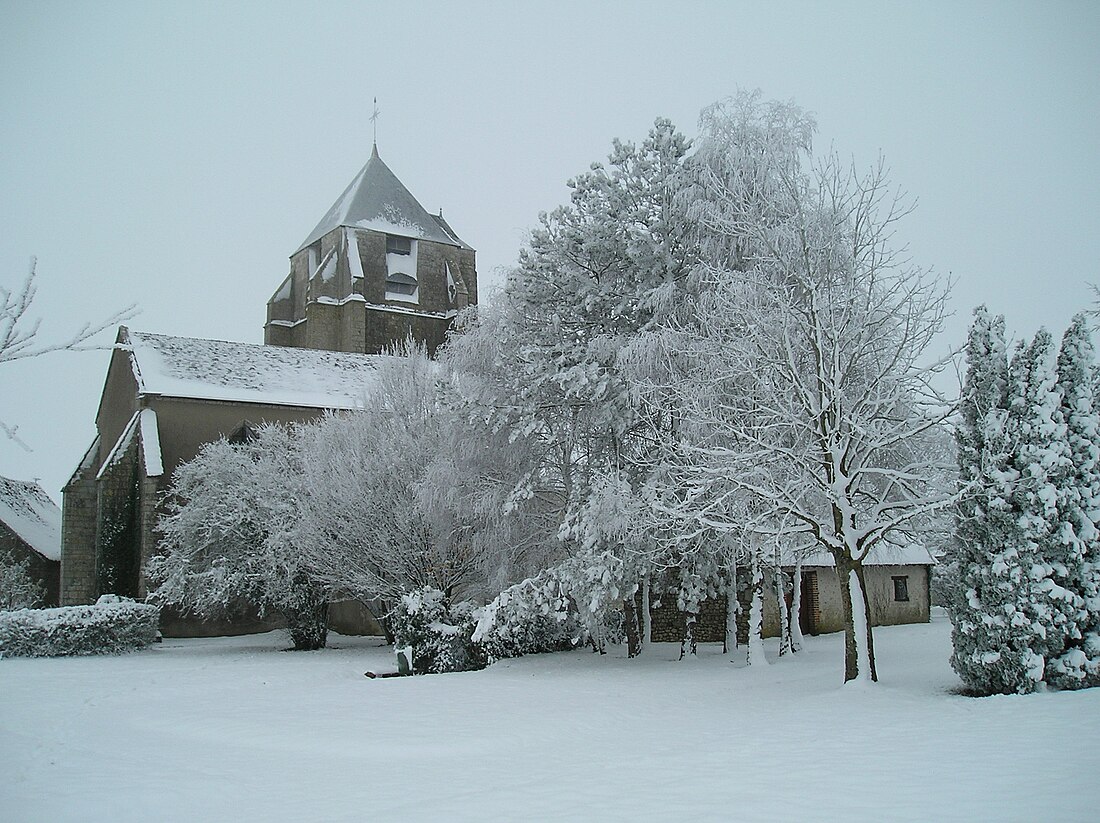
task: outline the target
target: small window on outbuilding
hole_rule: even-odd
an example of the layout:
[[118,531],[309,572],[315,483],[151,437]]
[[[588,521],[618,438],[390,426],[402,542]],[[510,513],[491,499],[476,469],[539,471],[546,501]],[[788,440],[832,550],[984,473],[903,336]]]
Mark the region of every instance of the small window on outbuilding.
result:
[[387,254],[411,255],[412,251],[412,242],[410,238],[393,235],[387,235]]
[[908,583],[908,576],[893,576],[892,578],[895,602],[909,602]]

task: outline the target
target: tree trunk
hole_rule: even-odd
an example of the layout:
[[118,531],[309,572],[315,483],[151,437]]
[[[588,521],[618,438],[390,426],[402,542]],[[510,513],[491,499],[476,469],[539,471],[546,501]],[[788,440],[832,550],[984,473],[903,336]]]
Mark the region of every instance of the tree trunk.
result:
[[751,590],[751,602],[749,618],[748,657],[748,665],[766,664],[762,634],[763,612],[763,573],[757,556],[754,551],[750,556]]
[[779,653],[780,657],[792,651],[791,628],[790,614],[786,599],[786,577],[781,567],[777,565],[774,570],[776,589],[778,600],[780,629],[779,646]]
[[295,650],[317,650],[325,647],[327,640],[328,603],[326,590],[305,578],[295,579],[294,603],[285,610],[284,615],[287,621],[287,629]]
[[737,645],[737,619],[739,611],[739,603],[737,595],[737,563],[731,563],[728,573],[728,577],[726,597],[726,615],[723,654],[729,654]]
[[735,581],[737,605],[736,610],[736,645],[739,647],[748,645],[750,638],[750,629],[749,620],[752,602],[752,588],[751,569],[744,566],[736,568]]
[[628,649],[628,658],[637,657],[641,651],[640,634],[633,593],[623,600],[624,626]]
[[877,672],[874,665],[873,644],[869,607],[865,594],[863,571],[860,563],[845,556],[834,556],[840,586],[845,628],[845,683],[859,678],[867,682],[877,681]]
[[802,568],[802,562],[800,558],[796,560],[793,576],[793,593],[791,613],[791,648],[794,653],[802,650],[804,640],[800,626],[801,608]]
[[651,620],[650,576],[647,574],[643,576],[642,589],[641,641],[641,646],[644,651],[651,642],[651,633],[652,631]]
[[689,654],[693,656],[697,655],[697,644],[694,631],[695,625],[697,618],[697,614],[693,612],[685,612],[684,630],[681,643],[680,660],[683,660]]

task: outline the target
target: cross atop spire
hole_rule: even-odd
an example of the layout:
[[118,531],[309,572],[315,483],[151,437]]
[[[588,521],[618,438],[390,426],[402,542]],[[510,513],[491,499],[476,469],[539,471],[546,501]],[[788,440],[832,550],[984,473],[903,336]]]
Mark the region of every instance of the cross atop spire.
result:
[[373,144],[376,151],[377,145],[377,121],[380,114],[380,111],[377,104],[377,97],[374,97],[373,104],[373,112],[369,119],[371,120],[373,127]]

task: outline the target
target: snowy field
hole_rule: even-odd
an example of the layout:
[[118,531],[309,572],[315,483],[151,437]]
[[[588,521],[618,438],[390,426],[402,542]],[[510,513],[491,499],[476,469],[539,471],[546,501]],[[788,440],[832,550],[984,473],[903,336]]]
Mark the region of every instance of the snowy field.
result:
[[958,682],[948,664],[949,624],[938,614],[932,624],[878,629],[876,635],[882,684],[841,688],[841,635],[808,638],[806,652],[749,671],[705,645],[698,661],[676,663],[677,646],[656,644],[647,658],[628,661],[622,647],[601,658],[586,651],[505,661],[479,673],[370,680],[363,672],[393,670],[392,653],[369,638],[329,637],[333,648],[313,653],[287,653],[283,636],[170,640],[148,651],[120,657],[0,660],[0,821],[246,821],[429,820],[1094,821],[1100,819],[1100,691],[970,699],[951,694]]

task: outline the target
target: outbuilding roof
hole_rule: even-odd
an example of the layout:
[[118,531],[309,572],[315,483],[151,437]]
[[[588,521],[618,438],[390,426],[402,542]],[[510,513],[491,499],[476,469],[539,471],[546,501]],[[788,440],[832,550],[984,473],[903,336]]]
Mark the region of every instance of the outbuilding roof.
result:
[[[874,546],[863,561],[864,566],[936,565],[936,561],[926,547],[918,543],[908,543],[904,545],[897,545],[881,542]],[[835,561],[831,554],[824,550],[812,549],[802,557],[803,566],[835,566]],[[793,565],[793,558],[784,558],[786,565]]]
[[49,560],[59,561],[61,556],[61,511],[45,491],[36,483],[0,477],[0,520],[31,548]]
[[350,409],[362,407],[364,396],[376,380],[376,362],[380,356],[181,337],[130,331],[123,327],[119,334],[118,347],[129,350],[130,362],[140,395],[149,395],[325,409]]
[[381,159],[375,145],[369,160],[301,245],[295,253],[302,250],[333,230],[340,227],[364,228],[402,236],[427,240],[470,249],[454,232],[442,217],[429,214]]

